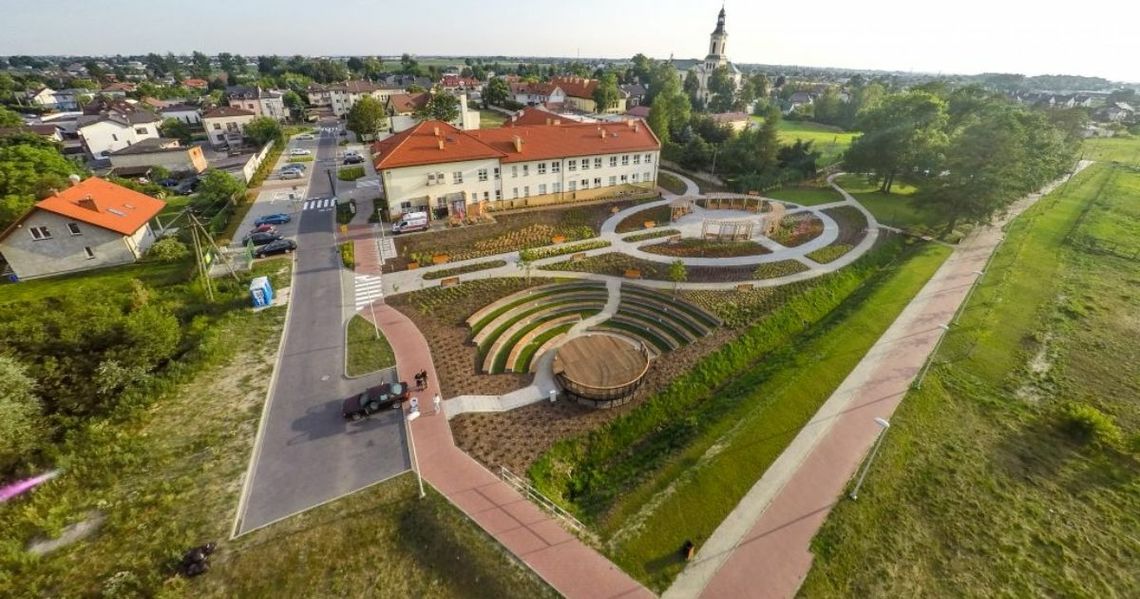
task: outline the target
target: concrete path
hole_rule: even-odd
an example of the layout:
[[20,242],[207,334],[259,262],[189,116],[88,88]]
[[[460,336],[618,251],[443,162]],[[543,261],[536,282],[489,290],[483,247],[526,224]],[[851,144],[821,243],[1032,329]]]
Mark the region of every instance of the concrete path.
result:
[[[696,558],[675,581],[663,597],[747,597],[782,598],[794,596],[811,566],[810,542],[845,488],[880,431],[874,417],[890,418],[934,348],[979,275],[1004,236],[1002,227],[1063,180],[1014,204],[1005,219],[977,230],[965,239],[782,454],[764,474],[699,551]],[[1086,160],[1077,167],[1077,173],[1089,164]],[[875,491],[865,486],[864,493]]]
[[560,593],[571,598],[615,598],[652,597],[651,593],[596,551],[565,530],[557,521],[526,499],[510,486],[455,446],[447,419],[441,414],[433,414],[431,398],[440,391],[427,341],[411,320],[393,308],[378,303],[361,313],[368,318],[375,314],[375,321],[392,345],[399,371],[405,373],[428,371],[429,385],[417,395],[423,416],[409,424],[419,471],[423,478]]

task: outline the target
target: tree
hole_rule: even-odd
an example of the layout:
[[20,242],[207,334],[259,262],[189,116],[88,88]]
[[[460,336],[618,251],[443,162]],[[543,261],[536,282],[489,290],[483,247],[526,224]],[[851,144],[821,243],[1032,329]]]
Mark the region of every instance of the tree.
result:
[[258,56],[257,61],[259,74],[264,75],[278,75],[283,69],[282,59],[277,56],[266,56]]
[[346,60],[346,65],[348,69],[352,72],[356,74],[362,74],[364,67],[364,63],[362,59],[358,57],[354,56]]
[[676,298],[678,288],[680,283],[685,281],[687,278],[687,268],[683,260],[679,258],[670,264],[668,272],[669,279],[673,282],[673,297]]
[[684,78],[683,87],[684,92],[688,95],[691,100],[693,105],[697,105],[698,103],[697,93],[700,88],[700,82],[694,70],[689,70]]
[[453,122],[459,118],[460,103],[458,98],[450,94],[441,92],[433,94],[427,103],[422,107],[415,111],[416,118],[423,120],[437,120],[447,122]]
[[196,78],[207,79],[211,73],[212,65],[210,57],[199,51],[193,51],[191,58],[191,62],[190,73]]
[[708,81],[708,90],[712,95],[709,101],[709,111],[716,113],[728,112],[732,107],[735,101],[736,83],[725,65],[714,70]]
[[89,60],[84,63],[84,67],[90,77],[97,81],[102,81],[106,75],[106,70],[100,66],[95,60]]
[[245,191],[245,185],[236,178],[225,171],[217,170],[209,170],[202,178],[198,191],[197,204],[208,207],[217,207],[224,204]]
[[405,75],[416,76],[422,75],[422,71],[418,64],[418,62],[405,52],[401,57],[400,61],[401,65],[401,73]]
[[178,119],[172,118],[166,118],[159,126],[160,134],[164,137],[176,139],[180,140],[183,144],[189,144],[192,140],[192,133],[190,127],[184,122]]
[[778,110],[770,109],[761,127],[749,129],[741,132],[728,140],[723,146],[718,170],[736,176],[749,175],[761,175],[773,171],[777,165],[777,156],[779,148],[778,133],[780,118]]
[[653,69],[653,77],[657,90],[650,107],[649,125],[663,142],[675,141],[680,131],[689,122],[691,114],[691,107],[689,98],[683,91],[675,68],[670,63],[660,63]]
[[0,379],[5,382],[0,387],[0,473],[6,473],[15,465],[27,458],[35,449],[43,434],[40,402],[35,395],[35,380],[27,374],[25,367],[13,358],[5,355],[0,355]]
[[370,139],[386,128],[386,115],[384,107],[379,101],[370,96],[364,96],[351,108],[346,117],[346,128],[354,133],[362,140]]
[[535,262],[527,251],[523,251],[519,253],[519,257],[516,262],[516,265],[525,272],[527,286],[530,282],[531,272]]
[[780,168],[795,172],[800,178],[809,179],[815,176],[817,171],[817,163],[822,153],[813,149],[813,142],[797,139],[793,144],[780,147],[777,153]]
[[485,87],[483,94],[484,102],[486,106],[499,106],[503,105],[512,99],[511,91],[507,82],[499,76],[491,79]]
[[23,125],[23,120],[18,113],[12,111],[0,106],[0,127],[18,127]]
[[259,146],[272,142],[276,142],[284,140],[284,133],[280,123],[276,119],[262,116],[252,119],[244,126],[244,136]]
[[75,164],[63,157],[56,149],[28,144],[0,145],[0,231],[30,209],[36,200],[47,196],[53,189],[63,189],[67,187],[69,175],[79,173]]
[[368,57],[363,60],[362,73],[364,77],[370,80],[376,79],[382,75],[384,69],[382,60],[377,57]]
[[639,53],[632,57],[631,61],[633,65],[631,69],[632,76],[641,84],[649,84],[652,80],[653,61],[643,54]]
[[306,103],[296,91],[290,89],[283,94],[283,103],[290,111],[294,117],[298,117],[304,113],[306,107]]
[[599,82],[593,94],[597,112],[604,112],[617,106],[620,96],[616,74],[611,72],[605,74]]
[[680,163],[685,169],[697,171],[702,170],[709,166],[712,162],[713,148],[702,138],[698,135],[694,135],[685,146],[681,158]]
[[881,105],[865,113],[858,124],[863,134],[854,141],[844,156],[850,170],[870,173],[872,180],[880,182],[880,190],[888,194],[897,175],[914,176],[919,173],[938,172],[939,153],[947,143],[945,129],[948,122],[945,102],[932,94],[922,91],[910,91],[887,96]]
[[824,123],[842,127],[845,126],[846,114],[843,108],[841,99],[835,87],[829,87],[815,99],[813,104],[814,114],[814,120]]

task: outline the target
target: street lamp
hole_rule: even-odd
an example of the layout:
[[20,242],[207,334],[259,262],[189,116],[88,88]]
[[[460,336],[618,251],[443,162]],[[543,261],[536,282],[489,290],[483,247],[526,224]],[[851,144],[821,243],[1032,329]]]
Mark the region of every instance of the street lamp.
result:
[[945,333],[950,330],[950,324],[939,324],[937,327],[943,331],[940,335],[927,360],[923,366],[915,383],[915,388],[920,389],[925,376],[931,364],[934,360],[937,352],[945,337]]
[[890,426],[890,422],[883,418],[877,417],[873,419],[880,428],[871,452],[858,478],[855,487],[848,496],[853,500],[857,500],[859,490],[881,444],[882,439],[886,431]]

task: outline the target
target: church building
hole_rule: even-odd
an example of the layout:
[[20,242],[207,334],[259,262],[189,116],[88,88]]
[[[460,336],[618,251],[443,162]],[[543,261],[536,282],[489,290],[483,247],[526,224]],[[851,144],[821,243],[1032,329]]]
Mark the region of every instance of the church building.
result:
[[[727,68],[728,74],[738,89],[742,79],[742,72],[728,60],[726,52],[727,33],[725,29],[725,11],[723,6],[719,13],[715,30],[710,34],[709,52],[703,61],[691,67],[690,72],[694,73],[699,83],[699,87],[696,95],[701,102],[707,104],[713,94],[709,89],[709,83],[715,71],[719,68],[723,67]],[[685,74],[681,73],[683,79]]]

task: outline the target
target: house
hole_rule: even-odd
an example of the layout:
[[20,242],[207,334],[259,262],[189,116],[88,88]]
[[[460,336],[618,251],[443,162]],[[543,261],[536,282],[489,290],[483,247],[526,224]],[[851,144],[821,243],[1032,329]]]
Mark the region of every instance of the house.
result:
[[509,85],[514,102],[530,106],[551,104],[560,105],[566,102],[566,95],[560,87],[552,83],[530,82],[511,82]]
[[137,85],[132,82],[119,82],[115,83],[112,83],[98,91],[98,94],[113,98],[124,98],[127,93],[136,91]]
[[384,85],[362,80],[356,80],[328,86],[329,101],[335,116],[340,117],[346,116],[353,106],[363,97],[370,96],[377,100],[382,104],[386,104],[393,94],[399,94],[403,92],[403,88],[398,86]]
[[263,89],[259,86],[252,87],[246,86],[232,86],[226,88],[226,95],[230,107],[251,111],[256,116],[262,116],[272,118],[279,121],[284,120],[289,116],[285,108],[282,93],[277,91]]
[[95,159],[105,159],[113,152],[147,139],[160,137],[158,127],[161,121],[158,115],[120,100],[113,102],[97,114],[85,114],[77,119],[78,134],[91,157]]
[[244,143],[244,127],[258,115],[254,111],[228,106],[222,106],[210,110],[203,114],[201,120],[207,134],[210,144],[216,147],[228,146],[237,147]]
[[48,87],[43,87],[26,93],[26,97],[31,103],[51,110],[68,111],[73,111],[79,109],[78,100],[78,94],[73,90],[63,90],[57,91]]
[[578,77],[556,77],[551,82],[556,85],[565,93],[565,104],[568,109],[590,113],[603,112],[619,114],[625,112],[628,98],[628,93],[619,88],[619,99],[613,106],[605,107],[599,110],[594,99],[594,94],[600,82],[597,80]]
[[114,174],[121,176],[141,176],[154,167],[162,167],[174,173],[200,173],[206,169],[207,163],[200,146],[182,146],[178,140],[165,138],[150,138],[111,153],[110,158]]
[[184,79],[181,83],[183,86],[194,89],[203,90],[207,90],[209,86],[209,82],[203,79],[191,78],[189,79]]
[[627,105],[631,107],[635,107],[643,104],[647,91],[645,87],[639,83],[633,84],[625,84],[618,87],[628,96]]
[[809,92],[799,91],[792,94],[789,98],[785,112],[785,114],[789,114],[801,106],[806,106],[814,104],[814,96]]
[[472,92],[481,92],[484,86],[483,83],[473,78],[463,77],[454,73],[442,74],[439,84],[441,88],[445,91],[453,93]]
[[73,185],[42,200],[0,234],[0,252],[18,279],[31,279],[136,262],[156,239],[148,222],[166,206],[165,202],[95,177],[80,182],[73,176]]
[[708,117],[720,126],[726,126],[737,132],[743,131],[751,126],[752,121],[749,114],[742,112],[728,112],[711,114]]
[[185,104],[174,104],[161,109],[159,112],[163,119],[175,119],[190,125],[201,123],[201,112],[199,107]]
[[[419,121],[415,115],[417,111],[427,105],[433,95],[427,91],[413,94],[401,93],[391,95],[388,99],[386,105],[386,110],[389,117],[389,130],[393,133],[397,133],[415,126]],[[465,130],[476,129],[480,127],[480,115],[478,110],[469,108],[465,94],[460,94],[458,116],[451,124]]]
[[628,110],[627,110],[625,114],[635,118],[639,118],[648,119],[650,111],[650,106],[644,105],[636,105]]
[[0,138],[24,134],[36,135],[54,142],[63,142],[62,132],[58,126],[50,124],[32,124],[21,126],[0,128]]
[[308,105],[316,107],[331,107],[332,104],[331,93],[328,87],[324,85],[315,83],[311,83],[306,89],[306,95],[308,99]]
[[641,120],[620,123],[579,123],[541,124],[464,131],[440,121],[425,121],[373,145],[373,157],[386,195],[394,213],[431,209],[435,217],[463,217],[489,210],[600,199],[634,191],[655,189],[661,142]]
[[1117,122],[1129,120],[1136,114],[1135,110],[1130,104],[1122,102],[1115,102],[1096,111],[1096,116],[1099,120],[1111,122]]

